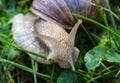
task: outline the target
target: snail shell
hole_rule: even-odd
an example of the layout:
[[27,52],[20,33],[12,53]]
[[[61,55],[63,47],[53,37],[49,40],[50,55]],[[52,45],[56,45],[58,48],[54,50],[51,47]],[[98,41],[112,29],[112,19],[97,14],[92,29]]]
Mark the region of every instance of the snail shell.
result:
[[[94,0],[33,0],[32,6],[31,7],[31,11],[35,14],[46,20],[50,20],[51,19],[57,21],[58,23],[70,26],[72,26],[76,23],[76,19],[72,16],[72,12],[82,15],[95,20],[98,21],[102,20],[101,19],[99,12],[97,8],[97,7],[94,6],[90,4],[92,2],[93,4]],[[98,0],[98,1],[101,5],[101,6],[105,7],[105,1],[103,0]],[[66,28],[71,29],[71,27],[63,27]]]
[[75,35],[80,23],[82,23],[82,21],[80,20],[76,23],[74,27],[69,34],[58,24],[54,21],[46,21],[37,17],[33,15],[28,15],[18,14],[12,19],[13,21],[12,29],[13,35],[13,37],[17,44],[23,48],[30,51],[42,54],[46,56],[47,57],[47,61],[39,57],[35,56],[31,54],[29,54],[32,58],[41,63],[47,64],[51,64],[50,60],[49,62],[48,60],[51,59],[52,59],[59,64],[60,67],[65,68],[69,68],[71,66],[74,71],[75,67],[74,69],[74,63],[76,62],[79,52],[79,51],[75,46],[74,48],[74,43]]

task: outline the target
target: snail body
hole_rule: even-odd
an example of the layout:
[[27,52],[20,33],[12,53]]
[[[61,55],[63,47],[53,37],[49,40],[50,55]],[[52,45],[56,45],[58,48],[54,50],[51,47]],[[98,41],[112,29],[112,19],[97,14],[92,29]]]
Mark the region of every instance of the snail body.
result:
[[[17,44],[21,47],[27,50],[37,53],[45,55],[47,58],[47,60],[45,60],[39,57],[35,56],[31,54],[29,54],[33,59],[41,63],[47,64],[51,64],[52,63],[48,60],[51,59],[58,63],[60,67],[65,68],[67,68],[72,67],[73,71],[75,69],[74,67],[74,63],[75,63],[79,54],[79,50],[75,47],[74,46],[74,41],[76,32],[79,26],[82,22],[80,19],[77,23],[76,23],[74,27],[69,34],[65,31],[63,27],[60,26],[60,25],[53,21],[46,21],[37,17],[33,15],[29,15],[17,14],[13,19],[13,25],[12,27],[13,37]],[[19,19],[21,20],[18,20]]]

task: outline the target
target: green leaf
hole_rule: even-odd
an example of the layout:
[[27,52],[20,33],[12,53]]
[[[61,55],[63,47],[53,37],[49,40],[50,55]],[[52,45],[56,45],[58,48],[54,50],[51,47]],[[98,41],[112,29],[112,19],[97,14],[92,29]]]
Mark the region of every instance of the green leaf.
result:
[[95,47],[92,51],[91,49],[89,52],[87,52],[84,58],[85,62],[86,62],[86,66],[88,70],[93,69],[94,69],[99,66],[101,62],[104,57],[105,52],[106,54],[106,49],[104,47],[100,47],[99,46]]
[[11,46],[7,46],[6,50],[6,54],[7,56],[10,60],[15,58],[17,55],[18,51],[17,51]]
[[0,42],[4,43],[8,40],[8,36],[4,34],[0,33]]
[[111,48],[111,49],[107,51],[106,58],[107,61],[110,62],[120,62],[120,54],[118,54],[115,50],[115,48]]
[[77,83],[78,77],[75,72],[66,70],[67,71],[65,71],[58,77],[57,82],[58,83]]
[[117,53],[115,49],[115,48],[106,49],[108,48],[101,46],[97,46],[93,48],[93,50],[88,51],[85,56],[84,59],[84,61],[87,63],[85,64],[88,70],[92,70],[99,66],[100,66],[100,65],[102,61],[115,62],[120,62],[120,54]]

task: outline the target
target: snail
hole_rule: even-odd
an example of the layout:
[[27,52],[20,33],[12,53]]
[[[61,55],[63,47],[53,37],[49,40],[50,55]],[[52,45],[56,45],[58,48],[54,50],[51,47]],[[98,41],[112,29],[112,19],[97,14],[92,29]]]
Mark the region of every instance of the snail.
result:
[[48,60],[51,59],[58,63],[59,66],[63,68],[67,68],[72,67],[73,70],[75,70],[74,65],[78,57],[80,51],[74,45],[75,35],[77,30],[79,26],[82,22],[83,21],[79,20],[78,21],[72,29],[70,33],[69,34],[65,31],[63,27],[54,21],[47,21],[43,19],[39,18],[39,17],[32,14],[28,14],[24,15],[23,14],[19,14],[15,16],[14,17],[12,20],[12,27],[13,37],[16,43],[21,47],[29,51],[30,51],[41,54],[45,55],[47,58],[47,60],[41,58],[33,55],[31,54],[29,54],[31,57],[32,58],[38,62],[45,64],[50,64],[52,63]]
[[[63,27],[67,29],[72,29],[71,25],[72,27],[76,22],[75,16],[74,18],[72,15],[72,13],[76,13],[87,17],[93,19],[97,21],[101,21],[100,13],[99,12],[96,6],[91,5],[91,3],[94,3],[94,0],[33,0],[32,6],[31,7],[31,11],[35,14],[41,18],[45,19],[46,20],[53,20],[58,21],[56,22],[66,26],[67,24],[67,27]],[[97,0],[100,4],[102,7],[106,7],[105,2],[104,0]],[[88,25],[89,26],[87,22],[85,21],[83,21],[85,25]]]
[[[92,2],[93,4],[93,0],[33,0],[32,7],[31,5],[31,10],[33,14],[25,14],[27,15],[20,14],[16,15],[12,20],[13,22],[12,27],[13,37],[16,43],[21,47],[29,51],[36,52],[34,53],[42,54],[47,57],[47,60],[41,58],[33,55],[31,54],[27,54],[29,55],[35,60],[38,62],[45,64],[49,64],[53,63],[48,60],[51,59],[58,63],[58,65],[62,68],[67,68],[72,67],[73,70],[75,70],[74,65],[78,57],[80,51],[79,49],[75,47],[74,42],[75,44],[75,38],[76,32],[79,26],[82,22],[82,20],[77,20],[74,16],[73,18],[72,12],[80,14],[96,20],[98,21],[100,20],[100,16],[98,12],[97,7],[93,6],[90,3]],[[99,3],[104,7],[105,7],[104,0],[98,0]],[[66,32],[65,29],[71,29],[71,32],[69,33]]]

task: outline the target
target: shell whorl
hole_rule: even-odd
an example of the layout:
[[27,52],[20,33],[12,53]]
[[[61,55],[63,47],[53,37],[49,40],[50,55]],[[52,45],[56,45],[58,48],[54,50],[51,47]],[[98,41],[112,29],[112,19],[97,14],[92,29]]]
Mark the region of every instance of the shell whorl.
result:
[[[70,25],[74,25],[75,21],[70,11],[69,10],[69,9],[66,4],[65,2],[64,4],[64,0],[34,0],[32,4],[31,11],[32,9],[32,12],[36,14],[42,18],[47,20],[50,18],[49,17],[54,20],[56,20],[56,21],[61,23],[64,24]],[[48,18],[46,18],[47,16]]]
[[[72,16],[72,13],[76,13],[87,17],[93,19],[97,21],[100,21],[101,20],[99,12],[96,6],[91,5],[90,3],[94,3],[94,0],[33,0],[32,6],[31,7],[31,11],[35,14],[41,17],[42,18],[47,20],[50,19],[57,21],[57,22],[65,25],[72,26],[76,23],[76,18]],[[103,0],[98,0],[98,1],[101,5],[101,6],[105,7],[105,1]],[[64,27],[67,28],[72,28],[70,27]]]

